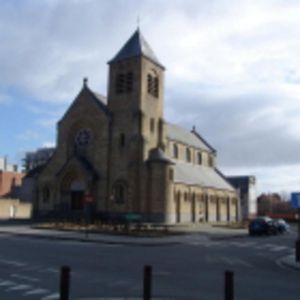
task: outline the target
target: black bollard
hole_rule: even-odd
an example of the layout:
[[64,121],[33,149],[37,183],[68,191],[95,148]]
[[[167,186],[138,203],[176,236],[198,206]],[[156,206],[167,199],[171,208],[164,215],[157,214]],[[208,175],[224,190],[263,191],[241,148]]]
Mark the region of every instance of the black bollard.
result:
[[144,268],[144,282],[143,299],[146,300],[150,300],[151,298],[152,280],[152,267],[147,265]]
[[234,298],[234,273],[231,271],[225,271],[224,282],[224,286],[225,300],[233,300]]
[[61,268],[60,279],[60,300],[69,300],[70,281],[70,267],[66,266],[62,266]]

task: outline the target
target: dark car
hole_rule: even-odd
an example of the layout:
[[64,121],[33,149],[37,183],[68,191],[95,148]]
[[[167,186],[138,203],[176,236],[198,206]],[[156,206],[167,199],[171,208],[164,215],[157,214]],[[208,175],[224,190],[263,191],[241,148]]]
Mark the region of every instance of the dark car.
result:
[[276,223],[271,218],[267,217],[260,217],[253,219],[249,224],[248,231],[249,229],[249,235],[253,236],[254,235],[261,235],[265,234],[268,235],[272,234],[276,234],[279,232]]
[[290,227],[284,219],[275,219],[273,220],[275,224],[275,226],[276,226],[279,233],[284,233],[289,231],[290,229]]

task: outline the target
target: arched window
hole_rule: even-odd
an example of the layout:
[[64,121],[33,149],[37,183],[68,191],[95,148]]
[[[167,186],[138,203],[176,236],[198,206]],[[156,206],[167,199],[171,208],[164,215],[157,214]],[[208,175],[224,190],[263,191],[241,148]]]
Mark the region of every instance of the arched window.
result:
[[125,74],[124,73],[118,74],[116,78],[116,93],[119,94],[128,93],[132,91],[133,89],[133,73],[131,72],[129,72]]
[[154,133],[155,129],[155,120],[156,119],[152,118],[150,120],[150,132],[153,133]]
[[187,201],[188,200],[188,196],[187,192],[184,192],[184,201]]
[[202,163],[202,156],[201,152],[198,152],[197,157],[197,162],[200,166]]
[[44,203],[48,203],[50,199],[50,189],[48,187],[44,187],[42,191],[42,198]]
[[157,73],[156,74],[155,70],[150,70],[152,71],[148,73],[147,78],[147,89],[148,93],[157,98],[158,98],[159,94],[159,79]]
[[126,78],[126,90],[127,92],[131,92],[133,89],[133,74],[132,72],[128,72]]
[[213,162],[213,157],[210,155],[208,158],[208,163],[210,167],[213,167],[214,163]]
[[119,204],[122,204],[126,202],[127,198],[127,186],[125,182],[123,181],[119,181],[114,184],[113,192],[114,196],[114,201]]
[[177,144],[174,143],[173,146],[173,156],[174,158],[178,158],[178,148]]
[[125,87],[125,75],[123,74],[118,74],[118,75],[116,79],[116,92],[117,94],[121,94],[124,93]]
[[122,149],[125,145],[125,135],[126,134],[122,133],[121,132],[120,137],[119,144],[121,148],[122,146]]
[[191,151],[188,147],[186,150],[186,160],[187,162],[191,162]]

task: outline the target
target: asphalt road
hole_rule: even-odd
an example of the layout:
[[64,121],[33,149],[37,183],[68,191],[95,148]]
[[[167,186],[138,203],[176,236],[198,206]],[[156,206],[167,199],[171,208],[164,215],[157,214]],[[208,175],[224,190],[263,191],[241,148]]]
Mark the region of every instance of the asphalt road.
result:
[[284,235],[267,237],[212,238],[203,234],[193,234],[182,237],[182,244],[172,245],[138,246],[85,243],[74,241],[63,241],[17,237],[6,234],[0,234],[0,300],[32,299],[37,300],[49,300],[58,299],[59,275],[60,266],[68,264],[71,268],[71,299],[85,299],[93,297],[99,299],[129,299],[141,297],[143,282],[143,266],[149,264],[153,266],[153,293],[156,298],[171,299],[206,299],[211,300],[224,299],[223,290],[223,275],[225,270],[234,270],[235,282],[235,299],[251,300],[268,299],[300,299],[300,271],[287,268],[278,264],[278,259],[292,253],[296,232]]

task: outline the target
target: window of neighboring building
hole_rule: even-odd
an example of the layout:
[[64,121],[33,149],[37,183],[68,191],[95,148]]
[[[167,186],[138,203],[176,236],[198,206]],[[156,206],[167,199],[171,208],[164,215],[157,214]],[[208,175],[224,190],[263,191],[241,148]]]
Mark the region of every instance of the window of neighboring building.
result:
[[120,135],[120,140],[119,141],[120,147],[124,147],[125,145],[125,135],[126,134],[122,133]]
[[197,161],[200,166],[202,163],[202,156],[201,152],[198,152],[197,157]]
[[186,160],[187,162],[191,162],[191,151],[188,147],[186,150]]
[[155,120],[156,119],[152,118],[150,120],[150,129],[151,133],[154,133],[155,129]]
[[169,180],[173,180],[174,178],[174,173],[173,169],[170,169],[169,172]]
[[147,89],[148,93],[157,98],[158,98],[159,94],[159,79],[157,74],[153,69],[152,71],[148,73],[147,78]]
[[173,156],[174,158],[178,158],[178,148],[177,144],[174,143],[173,146]]
[[118,182],[114,185],[114,199],[116,203],[121,204],[125,203],[125,202],[127,199],[127,186],[123,181],[121,182],[122,181]]

